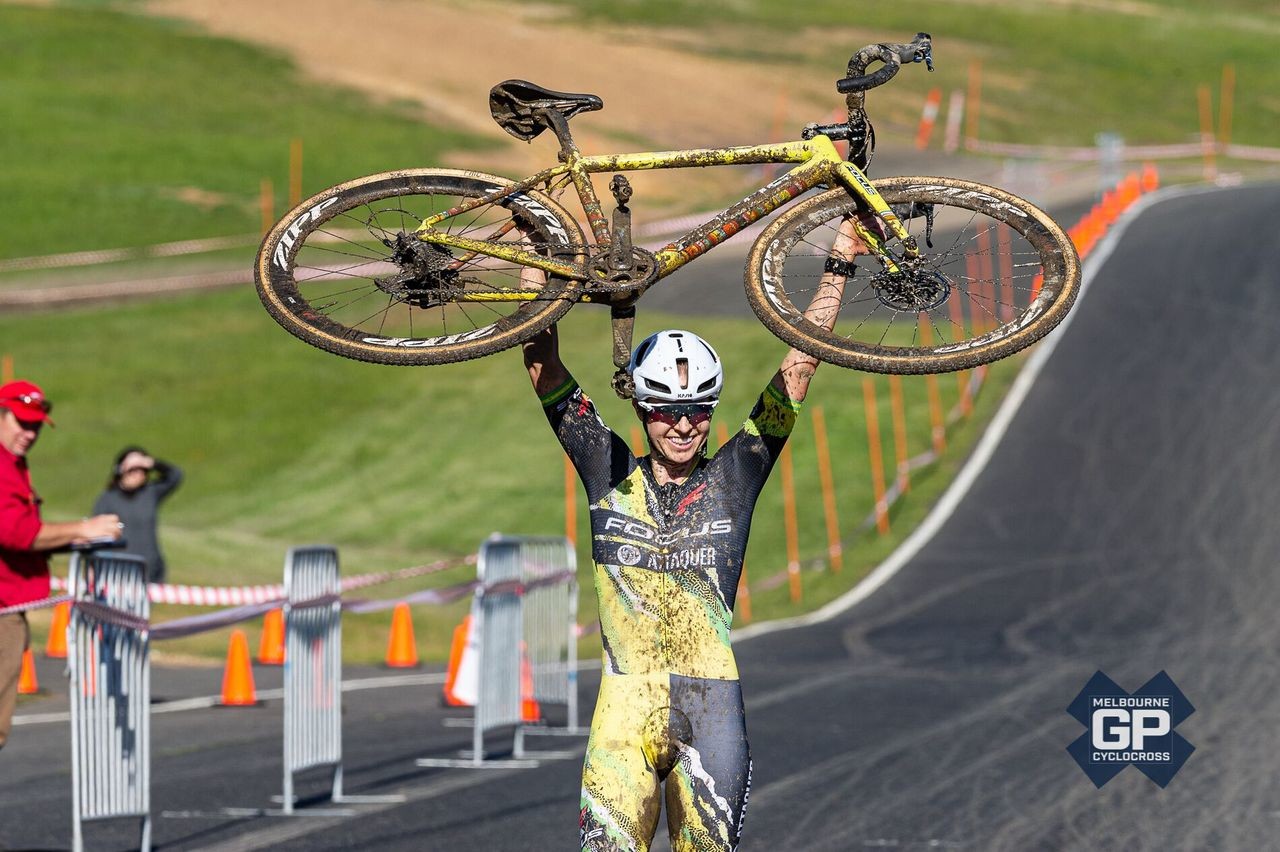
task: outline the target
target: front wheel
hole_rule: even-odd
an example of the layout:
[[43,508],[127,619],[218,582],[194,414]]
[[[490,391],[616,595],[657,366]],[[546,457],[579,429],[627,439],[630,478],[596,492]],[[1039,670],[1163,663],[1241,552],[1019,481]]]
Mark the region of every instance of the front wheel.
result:
[[[392,365],[429,365],[477,358],[517,344],[556,321],[573,305],[580,283],[483,254],[458,250],[418,239],[414,231],[425,218],[512,185],[507,179],[475,172],[444,169],[418,169],[372,175],[330,188],[303,202],[280,221],[264,239],[256,260],[257,293],[271,316],[289,332],[316,347],[349,358]],[[583,262],[585,241],[580,227],[565,210],[544,194],[531,191],[506,195],[442,221],[435,230],[490,243],[502,243],[568,262]]]
[[[756,314],[773,333],[792,346],[823,361],[870,372],[897,374],[936,373],[966,369],[1007,357],[1043,337],[1063,319],[1076,298],[1080,280],[1079,258],[1069,238],[1047,214],[1024,200],[989,186],[949,178],[895,177],[873,182],[919,244],[920,258],[907,260],[892,239],[889,244],[899,270],[891,273],[873,255],[843,256],[833,251],[844,222],[859,211],[859,203],[842,188],[819,195],[785,212],[760,235],[752,249],[746,276],[747,295]],[[844,278],[840,317],[832,332],[803,316],[818,288]]]

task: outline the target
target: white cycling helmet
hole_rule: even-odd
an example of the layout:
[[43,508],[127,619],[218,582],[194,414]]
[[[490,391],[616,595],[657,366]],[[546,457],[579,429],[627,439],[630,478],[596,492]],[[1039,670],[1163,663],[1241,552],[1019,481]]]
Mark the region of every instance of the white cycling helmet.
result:
[[[648,336],[634,349],[628,369],[634,380],[636,401],[643,407],[676,403],[693,403],[716,404],[724,381],[721,362],[715,350],[704,340],[691,332],[670,328]],[[681,362],[686,366],[684,381],[681,381]]]

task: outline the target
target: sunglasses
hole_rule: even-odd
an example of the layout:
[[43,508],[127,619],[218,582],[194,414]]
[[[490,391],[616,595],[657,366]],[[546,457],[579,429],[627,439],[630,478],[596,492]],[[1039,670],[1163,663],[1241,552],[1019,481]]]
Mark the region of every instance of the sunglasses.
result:
[[687,418],[692,426],[696,426],[711,419],[715,406],[714,402],[710,404],[700,403],[688,403],[645,407],[645,423],[657,422],[670,426],[676,426],[682,418]]
[[44,398],[26,394],[23,394],[11,397],[7,397],[0,401],[16,401],[20,402],[24,405],[39,407],[43,412],[47,414],[51,412],[53,404]]

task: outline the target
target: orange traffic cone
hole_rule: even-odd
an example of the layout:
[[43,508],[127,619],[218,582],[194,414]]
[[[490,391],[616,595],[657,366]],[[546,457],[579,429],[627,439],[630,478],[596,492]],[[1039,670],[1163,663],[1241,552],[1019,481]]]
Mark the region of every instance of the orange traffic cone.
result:
[[1159,176],[1158,171],[1155,165],[1151,163],[1144,163],[1142,168],[1140,180],[1142,192],[1150,192],[1159,188]]
[[28,695],[39,693],[39,687],[35,669],[33,655],[29,648],[24,651],[23,655],[17,694]]
[[455,692],[459,668],[466,645],[471,624],[471,616],[469,613],[454,630],[452,638],[445,684],[443,690],[443,701],[448,706],[467,706],[468,703],[458,698]]
[[521,669],[520,673],[521,687],[521,719],[525,722],[536,722],[541,720],[540,708],[539,704],[535,698],[531,668],[523,641],[521,647]]
[[252,706],[257,703],[247,640],[243,631],[236,629],[231,636],[222,686],[221,704],[225,706]]
[[281,609],[272,609],[265,614],[260,640],[257,660],[260,664],[269,665],[282,665],[285,660],[284,630],[283,613]]
[[69,620],[70,602],[66,601],[55,605],[52,621],[46,643],[45,656],[49,658],[63,659],[67,657],[66,633]]
[[418,657],[409,606],[406,602],[400,602],[395,606],[385,661],[386,666],[396,668],[409,668],[418,666]]

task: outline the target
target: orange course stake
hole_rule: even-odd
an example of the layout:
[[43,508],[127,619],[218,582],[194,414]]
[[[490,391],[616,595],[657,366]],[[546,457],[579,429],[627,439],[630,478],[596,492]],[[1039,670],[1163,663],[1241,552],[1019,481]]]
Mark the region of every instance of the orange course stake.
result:
[[34,656],[29,648],[23,652],[18,688],[18,694],[25,695],[37,694],[39,690],[38,681],[34,664]]
[[224,673],[220,703],[224,706],[254,706],[257,702],[247,640],[243,630],[236,629],[231,635]]
[[839,521],[837,512],[824,413],[821,406],[816,406],[813,413],[815,444],[818,457],[820,479],[822,491],[828,541],[828,554],[831,571],[838,572],[842,570],[842,545],[840,540]]
[[301,202],[302,193],[303,144],[301,138],[293,138],[290,145],[290,207],[295,206]]
[[273,182],[268,178],[263,178],[260,182],[260,198],[261,230],[264,235],[269,232],[275,221],[274,212],[274,191]]
[[[942,454],[946,448],[945,425],[942,409],[941,397],[938,384],[937,375],[932,373],[925,376],[930,415],[932,444],[935,453]],[[922,344],[927,347],[932,345],[933,339],[932,329],[929,323],[925,322],[920,327]]]
[[65,601],[55,606],[45,648],[45,657],[59,659],[65,659],[67,655],[66,635],[70,611],[70,601]]
[[790,442],[784,446],[780,457],[784,503],[784,521],[788,562],[787,568],[790,587],[790,598],[793,603],[800,603],[802,595],[799,559],[798,534],[794,488],[793,468]]
[[1217,176],[1216,153],[1216,142],[1212,119],[1211,93],[1208,84],[1201,84],[1197,90],[1200,119],[1202,154],[1204,163],[1203,168],[1203,176],[1206,181],[1214,181]]
[[390,636],[386,654],[385,665],[392,668],[414,668],[419,664],[409,605],[402,601],[394,607]]
[[933,87],[928,94],[923,109],[915,141],[916,150],[923,150],[927,148],[939,113],[942,94],[940,87]]
[[13,380],[14,376],[13,367],[13,360],[11,354],[4,354],[0,360],[0,381],[7,383]]
[[744,557],[738,584],[735,605],[736,612],[740,614],[743,622],[748,624],[752,619],[751,600],[747,576],[747,565]]
[[901,494],[909,493],[910,487],[906,422],[901,379],[900,375],[889,375],[891,403],[891,411],[893,426],[897,476],[897,481]]
[[285,660],[285,645],[283,611],[277,608],[269,611],[265,614],[257,658],[258,663],[265,665],[282,665]]
[[633,455],[638,458],[642,458],[647,455],[645,442],[640,427],[636,425],[632,425],[630,431],[630,437]]
[[576,531],[577,527],[576,508],[576,478],[574,468],[567,454],[564,457],[565,523],[565,535],[572,546],[576,546]]
[[878,533],[886,536],[890,530],[887,506],[885,499],[885,483],[883,471],[883,459],[879,428],[876,394],[872,378],[864,376],[863,381],[864,404],[866,420],[876,520]]

